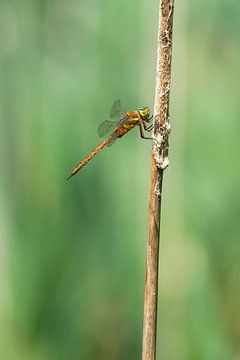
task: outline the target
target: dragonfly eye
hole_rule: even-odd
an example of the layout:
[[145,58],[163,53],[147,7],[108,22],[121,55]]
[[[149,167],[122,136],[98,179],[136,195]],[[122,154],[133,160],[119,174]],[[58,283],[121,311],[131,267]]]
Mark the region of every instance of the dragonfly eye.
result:
[[144,108],[139,108],[138,111],[142,118],[142,119],[146,120],[149,119],[150,115],[150,111],[149,107],[142,107]]

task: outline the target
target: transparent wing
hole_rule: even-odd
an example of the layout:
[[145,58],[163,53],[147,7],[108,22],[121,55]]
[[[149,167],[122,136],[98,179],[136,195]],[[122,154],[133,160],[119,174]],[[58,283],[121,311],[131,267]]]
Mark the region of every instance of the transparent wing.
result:
[[120,100],[117,100],[113,103],[110,114],[110,118],[115,119],[119,119],[123,118],[126,112],[124,108],[123,108]]
[[107,120],[101,123],[98,128],[97,132],[100,137],[103,137],[113,131],[117,126],[120,127],[128,118],[128,117],[124,108],[122,107],[121,102],[120,100],[117,100],[113,103],[110,114],[110,118],[119,120],[117,121],[109,121]]
[[99,126],[97,132],[100,137],[104,137],[107,134],[114,130],[114,129],[118,123],[118,121],[111,121],[105,120],[107,121],[103,121]]

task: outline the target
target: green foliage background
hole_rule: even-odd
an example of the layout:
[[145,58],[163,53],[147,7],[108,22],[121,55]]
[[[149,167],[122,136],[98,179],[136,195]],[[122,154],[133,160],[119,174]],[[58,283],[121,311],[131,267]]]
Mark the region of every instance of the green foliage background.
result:
[[[149,177],[151,144],[140,139],[136,129],[110,149],[106,149],[69,183],[64,180],[74,165],[99,142],[96,132],[97,125],[107,118],[113,100],[120,98],[127,109],[148,105],[153,107],[154,98],[158,1],[62,0],[0,0],[0,51],[1,55],[0,96],[0,281],[0,359],[7,360],[119,360],[141,359],[141,346]],[[175,360],[236,360],[240,358],[240,261],[239,229],[240,199],[239,193],[240,175],[238,155],[240,148],[239,58],[240,54],[239,31],[240,2],[235,0],[175,1],[173,68],[171,100],[172,133],[171,138],[171,164],[165,174],[163,199],[158,332],[158,359]]]

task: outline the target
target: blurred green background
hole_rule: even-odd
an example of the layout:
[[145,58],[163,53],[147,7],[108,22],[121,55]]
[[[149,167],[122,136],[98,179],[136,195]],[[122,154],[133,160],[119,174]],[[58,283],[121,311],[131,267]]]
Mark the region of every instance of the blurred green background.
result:
[[[62,0],[0,0],[0,51],[1,55],[0,114],[0,359],[7,360],[136,360],[141,358],[141,347],[149,177],[151,144],[140,139],[138,131],[134,130],[111,147],[104,150],[69,183],[64,180],[79,160],[99,142],[96,132],[99,123],[108,118],[111,105],[119,97],[127,110],[148,104],[152,109],[154,100],[158,1]],[[239,137],[240,130],[239,71],[240,46],[239,37],[240,2],[236,0],[175,1],[174,42],[171,105],[172,132],[171,137],[171,162],[164,179],[158,324],[158,360],[240,360],[240,256],[239,233],[240,200]]]

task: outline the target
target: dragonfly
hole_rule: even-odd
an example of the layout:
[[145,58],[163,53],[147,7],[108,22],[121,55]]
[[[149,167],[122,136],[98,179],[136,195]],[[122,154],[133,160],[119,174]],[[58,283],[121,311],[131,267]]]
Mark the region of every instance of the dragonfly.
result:
[[[140,134],[141,138],[146,139],[152,139],[152,137],[145,136],[144,130],[150,132],[153,128],[153,114],[151,117],[150,107],[141,107],[134,111],[130,111],[126,112],[123,107],[120,100],[116,100],[113,104],[110,113],[110,118],[113,120],[107,120],[102,122],[99,126],[97,131],[99,136],[102,137],[107,136],[104,140],[93,149],[89,154],[84,157],[78,165],[74,168],[70,174],[67,179],[68,180],[75,175],[94,157],[106,146],[111,146],[117,139],[122,137],[135,127],[138,126],[140,130]],[[111,134],[108,136],[106,135]]]

